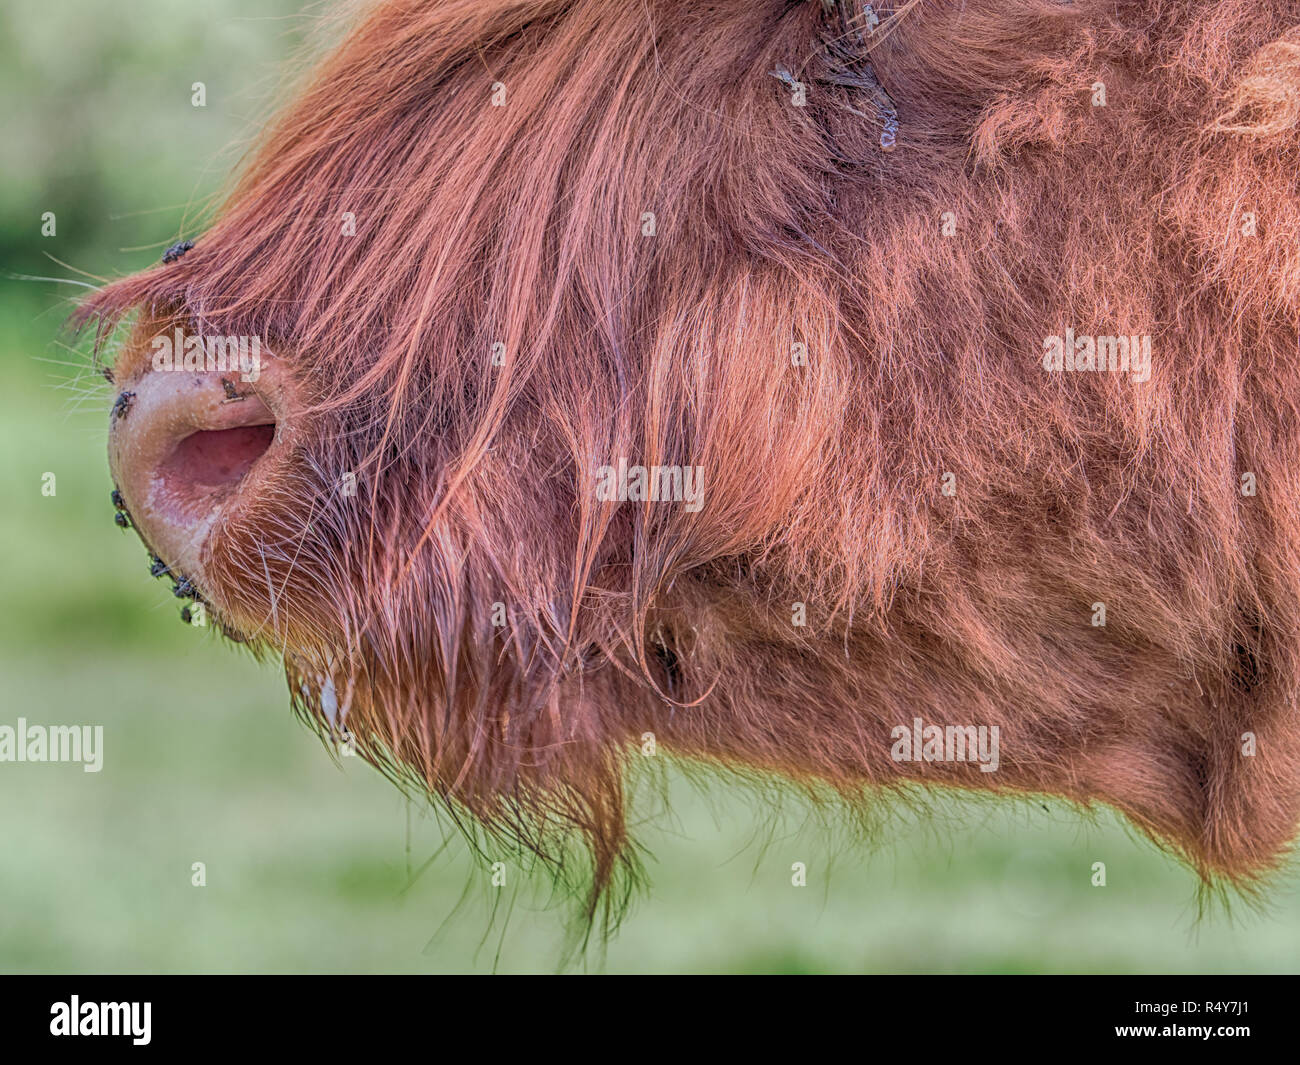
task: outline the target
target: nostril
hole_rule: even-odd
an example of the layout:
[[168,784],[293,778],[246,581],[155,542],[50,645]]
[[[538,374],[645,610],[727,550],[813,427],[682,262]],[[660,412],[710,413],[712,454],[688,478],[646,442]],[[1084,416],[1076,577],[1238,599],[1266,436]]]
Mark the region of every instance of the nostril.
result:
[[259,458],[269,449],[275,437],[276,427],[274,421],[263,424],[243,425],[221,430],[199,430],[181,439],[157,469],[157,486],[161,502],[194,516],[208,511],[237,489],[240,483]]
[[269,448],[275,433],[274,422],[213,431],[198,431],[184,438],[177,446],[164,468],[173,468],[195,485],[218,487],[228,485],[241,479],[254,462]]
[[302,429],[293,384],[280,363],[266,352],[255,373],[235,380],[216,371],[150,371],[122,378],[121,385],[133,392],[125,416],[109,417],[109,459],[114,481],[130,522],[151,552],[161,560],[172,575],[204,582],[205,553],[212,533],[223,521],[236,521],[275,484]]

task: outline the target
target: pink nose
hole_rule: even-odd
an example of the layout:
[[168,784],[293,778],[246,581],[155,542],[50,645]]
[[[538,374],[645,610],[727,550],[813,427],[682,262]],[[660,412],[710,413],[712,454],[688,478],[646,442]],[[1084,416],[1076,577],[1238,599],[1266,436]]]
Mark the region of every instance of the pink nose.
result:
[[213,528],[227,506],[240,494],[251,490],[269,455],[283,447],[287,431],[282,367],[268,359],[253,375],[238,372],[149,370],[140,378],[124,384],[110,416],[109,463],[122,503],[145,544],[166,563],[174,577],[196,577],[202,574],[204,547]]

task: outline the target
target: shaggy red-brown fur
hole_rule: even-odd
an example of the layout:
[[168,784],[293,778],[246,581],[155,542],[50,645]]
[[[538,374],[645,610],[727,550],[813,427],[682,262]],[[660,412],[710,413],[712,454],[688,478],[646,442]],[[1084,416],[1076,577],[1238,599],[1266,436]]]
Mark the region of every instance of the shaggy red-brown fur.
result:
[[[781,0],[387,0],[371,8],[269,131],[214,225],[184,258],[103,288],[81,310],[105,331],[131,309],[143,310],[130,361],[161,322],[265,338],[317,401],[271,492],[232,504],[209,542],[206,596],[223,623],[285,653],[295,703],[328,730],[349,728],[367,757],[558,863],[575,837],[590,850],[595,902],[630,858],[624,776],[647,731],[670,753],[831,787],[861,803],[908,782],[1109,803],[1203,874],[1248,885],[1280,863],[1300,818],[1300,356],[1300,4],[1278,0],[935,0],[876,10]],[[913,721],[1001,728],[1001,766],[892,760],[891,730]],[[1151,336],[1152,375],[1045,370],[1044,341],[1065,332]],[[598,500],[595,469],[618,462],[701,467],[705,505]],[[898,113],[897,149],[881,149],[890,106]]]

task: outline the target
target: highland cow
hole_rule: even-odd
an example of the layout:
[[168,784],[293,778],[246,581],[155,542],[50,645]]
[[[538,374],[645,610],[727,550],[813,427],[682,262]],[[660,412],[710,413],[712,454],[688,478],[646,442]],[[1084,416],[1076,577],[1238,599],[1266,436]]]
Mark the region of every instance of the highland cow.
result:
[[[924,0],[896,7],[841,1],[382,0],[368,10],[269,129],[209,229],[154,268],[99,289],[79,311],[103,342],[133,319],[115,360],[110,452],[122,512],[176,583],[231,637],[284,656],[294,707],[393,776],[443,799],[472,829],[512,840],[592,885],[588,911],[620,898],[636,862],[626,827],[627,775],[647,733],[669,754],[843,796],[857,812],[911,785],[1111,805],[1202,875],[1251,887],[1283,861],[1300,817],[1300,183],[1300,3],[1278,0]],[[153,338],[257,338],[258,365],[153,367]],[[689,473],[701,505],[671,490]]]

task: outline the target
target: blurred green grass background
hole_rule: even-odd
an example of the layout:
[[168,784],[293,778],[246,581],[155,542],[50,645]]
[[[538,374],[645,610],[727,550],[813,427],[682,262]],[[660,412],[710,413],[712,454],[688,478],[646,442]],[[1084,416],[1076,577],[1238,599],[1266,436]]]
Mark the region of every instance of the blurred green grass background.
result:
[[[110,389],[58,335],[76,286],[1,279],[0,500],[0,723],[103,724],[104,771],[93,775],[74,765],[0,763],[0,970],[11,972],[331,972],[552,971],[560,961],[565,905],[549,905],[546,879],[509,866],[504,892],[445,823],[352,759],[337,765],[289,712],[283,677],[178,620],[179,602],[147,575],[143,547],[112,524],[104,449]],[[667,814],[639,826],[651,884],[606,950],[590,952],[584,967],[612,972],[1240,972],[1300,970],[1300,878],[1294,869],[1276,878],[1263,908],[1215,902],[1198,918],[1195,877],[1104,813],[1089,821],[1062,804],[948,803],[936,818],[903,818],[871,848],[844,842],[792,798],[781,816],[723,779],[701,788],[673,775]],[[190,227],[272,100],[287,57],[314,31],[319,9],[303,14],[295,0],[152,0],[117,6],[89,0],[11,0],[0,12],[4,179],[0,195],[0,236],[7,273],[77,279],[115,276],[147,265]],[[793,862],[807,863],[809,887],[791,886]],[[191,107],[192,82],[206,82],[207,108]],[[1090,885],[1094,861],[1106,862],[1108,886]],[[191,886],[191,863],[206,863],[207,886]],[[57,236],[40,236],[44,211],[57,214]],[[57,495],[41,494],[43,474],[57,475]]]

